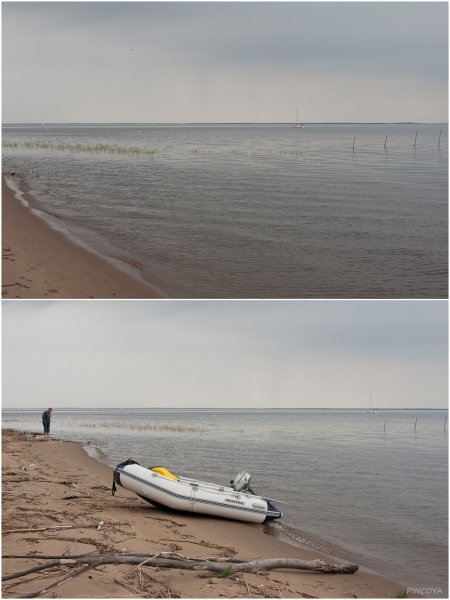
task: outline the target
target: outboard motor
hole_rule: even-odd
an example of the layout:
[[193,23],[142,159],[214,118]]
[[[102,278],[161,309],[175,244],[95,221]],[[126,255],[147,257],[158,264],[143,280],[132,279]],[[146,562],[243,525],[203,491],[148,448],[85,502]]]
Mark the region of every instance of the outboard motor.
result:
[[232,487],[235,491],[245,493],[250,493],[256,496],[256,492],[250,487],[251,477],[249,473],[245,471],[240,471],[230,482]]

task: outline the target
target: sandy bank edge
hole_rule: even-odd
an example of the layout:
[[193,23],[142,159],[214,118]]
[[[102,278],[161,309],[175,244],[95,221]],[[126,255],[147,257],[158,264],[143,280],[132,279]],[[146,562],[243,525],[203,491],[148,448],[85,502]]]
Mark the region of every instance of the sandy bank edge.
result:
[[16,197],[14,192],[7,184],[6,179],[2,176],[2,299],[19,298],[88,298],[160,298],[165,297],[163,292],[152,286],[134,278],[94,252],[74,243],[66,234],[53,228],[46,221],[35,214]]
[[[84,525],[105,520],[105,527],[98,532],[94,527],[3,535],[3,554],[31,553],[52,554],[95,552],[95,547],[121,552],[125,547],[131,552],[157,552],[173,550],[186,556],[199,557],[226,555],[250,558],[257,557],[265,558],[286,557],[310,560],[322,556],[316,552],[292,546],[265,534],[261,526],[211,518],[195,514],[161,512],[121,487],[114,497],[96,486],[111,486],[112,469],[88,456],[81,444],[73,442],[43,442],[38,438],[3,429],[3,529],[33,526]],[[160,582],[147,581],[147,594],[154,597],[162,590],[166,596],[168,587],[172,596],[201,598],[224,597],[250,597],[257,597],[260,589],[266,596],[333,598],[359,597],[382,598],[394,597],[404,587],[383,577],[360,571],[353,575],[322,575],[317,573],[282,570],[257,575],[249,574],[236,578],[202,578],[195,572],[144,568],[143,572]],[[140,593],[136,569],[127,577],[129,567],[109,565],[102,571],[90,571],[58,588],[59,597],[129,597],[134,595],[113,579],[119,581]],[[40,589],[64,576],[59,570],[42,580],[40,573],[27,576],[27,582],[4,589],[3,597],[14,597]],[[35,561],[28,559],[3,559],[4,574],[23,570],[36,565]],[[30,512],[58,514],[62,523]],[[19,467],[32,463],[36,465],[25,471]],[[18,583],[19,579],[4,584]],[[52,597],[50,592],[41,597]]]

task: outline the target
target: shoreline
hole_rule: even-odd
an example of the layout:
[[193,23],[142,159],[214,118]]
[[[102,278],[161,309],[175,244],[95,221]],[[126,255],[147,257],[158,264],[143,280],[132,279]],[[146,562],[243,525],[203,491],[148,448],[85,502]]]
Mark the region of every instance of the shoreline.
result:
[[2,175],[2,298],[45,299],[53,298],[66,299],[123,299],[127,298],[154,299],[167,297],[163,291],[142,280],[136,278],[113,264],[113,259],[109,260],[88,247],[71,239],[69,235],[57,229],[44,219],[37,215],[31,207],[25,206]]
[[[324,559],[324,555],[312,549],[296,546],[266,533],[268,527],[210,517],[194,513],[162,512],[130,492],[119,487],[115,496],[100,487],[111,487],[112,469],[87,453],[80,442],[51,441],[44,443],[39,435],[3,429],[3,529],[66,526],[66,530],[58,529],[41,532],[12,533],[3,536],[3,554],[73,554],[103,552],[105,546],[116,552],[158,552],[173,551],[181,554],[200,557],[225,555],[246,558],[294,558],[306,560]],[[362,568],[355,574],[336,575],[284,569],[257,574],[246,573],[245,578],[233,576],[228,578],[200,577],[198,572],[156,568],[142,566],[142,574],[156,578],[159,583],[148,583],[152,590],[148,595],[155,597],[158,590],[169,590],[172,597],[248,597],[292,597],[335,598],[358,597],[395,597],[405,586]],[[61,597],[94,597],[91,592],[104,597],[128,597],[144,593],[137,580],[137,568],[128,574],[131,565],[108,565],[102,570],[91,570],[57,588]],[[60,568],[41,579],[42,572],[5,582],[3,597],[15,597],[38,590],[63,577]],[[37,565],[32,559],[3,559],[4,574],[18,572]],[[100,531],[95,526],[102,520],[106,523]],[[49,520],[49,511],[61,521]],[[42,597],[52,597],[52,589]],[[346,563],[338,558],[330,562]]]

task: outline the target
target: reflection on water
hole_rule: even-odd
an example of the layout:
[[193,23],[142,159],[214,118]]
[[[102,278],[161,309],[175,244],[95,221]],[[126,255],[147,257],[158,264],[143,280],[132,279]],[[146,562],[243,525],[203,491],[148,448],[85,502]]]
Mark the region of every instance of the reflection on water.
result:
[[[234,126],[152,127],[141,125],[135,127],[87,126],[28,128],[3,127],[3,171],[13,169],[27,178],[25,185],[49,220],[55,214],[78,237],[104,254],[140,265],[143,276],[174,297],[279,297],[286,298],[341,297],[447,297],[447,126],[437,125],[310,125],[301,130],[286,126]],[[414,149],[414,141],[418,129],[418,141]]]
[[[133,458],[145,466],[162,464],[172,472],[226,485],[234,474],[243,469],[252,473],[252,487],[260,494],[286,502],[282,507],[284,517],[278,526],[293,539],[376,570],[410,587],[425,583],[447,590],[448,435],[444,428],[445,411],[382,411],[370,415],[364,411],[99,411],[53,412],[52,432],[60,438],[88,442],[92,456],[100,456],[112,466],[127,458]],[[35,431],[40,429],[40,413],[3,411],[3,426]]]

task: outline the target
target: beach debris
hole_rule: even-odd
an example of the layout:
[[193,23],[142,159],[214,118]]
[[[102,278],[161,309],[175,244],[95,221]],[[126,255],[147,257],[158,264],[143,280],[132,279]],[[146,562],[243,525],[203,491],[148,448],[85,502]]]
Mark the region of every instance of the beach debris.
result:
[[122,582],[114,578],[113,581],[117,584],[123,587],[129,591],[130,591],[135,594],[138,594],[138,592],[129,586]]
[[76,572],[69,575],[51,584],[45,588],[36,592],[35,592],[21,596],[23,598],[33,598],[48,592],[49,590],[59,586],[86,571],[92,568],[91,565],[89,565],[80,569]]
[[97,485],[95,486],[89,486],[91,490],[92,489],[105,490],[109,490],[109,491],[113,488],[102,485]]
[[176,540],[172,539],[161,538],[160,542],[161,541],[173,542],[178,544],[183,543],[188,543],[193,544],[224,551],[228,554],[236,554],[236,550],[231,547],[225,547],[202,540],[199,542],[192,540],[186,539],[186,536],[184,536],[183,539]]
[[[94,546],[100,554],[110,554],[112,555],[120,553],[120,549],[111,545],[106,544],[97,539],[91,538],[87,538],[77,536],[75,537],[65,537],[62,535],[54,536],[50,533],[60,533],[55,531],[44,534],[46,540],[53,539],[60,541],[66,541],[75,545],[80,544],[85,544]],[[57,556],[56,558],[60,558],[63,556]],[[73,529],[81,527],[77,526]],[[74,557],[72,554],[70,558]],[[96,527],[95,525],[90,527]]]
[[38,532],[49,530],[52,530],[69,529],[74,527],[72,526],[57,526],[53,527],[44,527],[36,528],[16,529],[6,530],[2,531],[2,535],[10,534],[15,533]]
[[16,514],[22,515],[33,516],[44,516],[61,523],[62,521],[61,517],[58,515],[54,513],[45,512],[41,511],[36,511],[32,509],[22,509],[17,511],[16,510]]
[[249,586],[246,578],[244,574],[244,578],[246,585],[249,597],[250,599],[251,597]]
[[5,490],[1,493],[5,494],[16,495],[37,495],[48,496],[52,496],[52,494],[39,492],[31,492],[25,491],[19,492],[15,492],[7,490]]
[[[105,526],[104,520],[97,524],[88,523],[76,525],[72,525],[48,527],[25,528],[11,529],[2,531],[2,535],[17,533],[35,532],[42,531],[52,531],[64,529],[92,529],[94,528],[98,530]],[[27,513],[23,512],[18,514],[34,514],[42,516],[47,516],[52,513],[45,513],[37,512],[33,513],[29,512]],[[98,543],[90,540],[86,543],[93,543],[95,546]],[[58,515],[53,515],[56,519],[54,520],[58,520]],[[104,543],[99,545],[104,546]],[[126,547],[124,551],[127,551]]]
[[21,477],[23,478],[9,479],[5,479],[4,478],[3,483],[14,483],[27,482],[32,481],[32,478],[28,477]]

